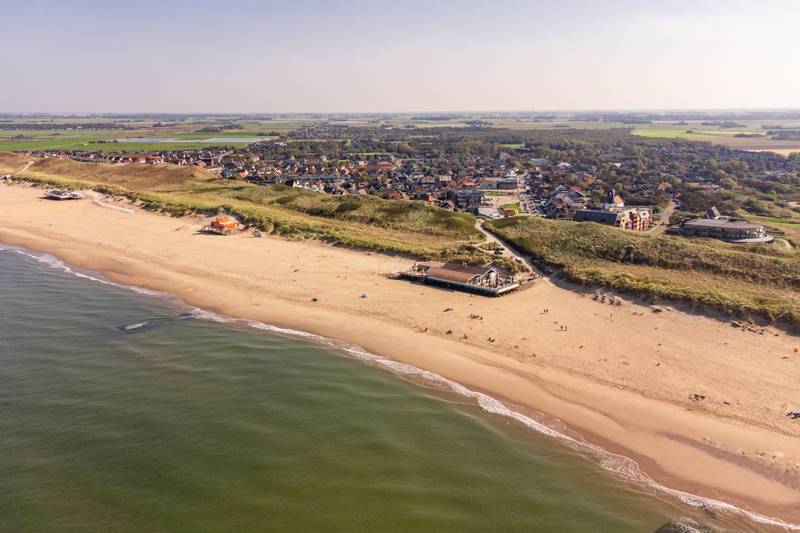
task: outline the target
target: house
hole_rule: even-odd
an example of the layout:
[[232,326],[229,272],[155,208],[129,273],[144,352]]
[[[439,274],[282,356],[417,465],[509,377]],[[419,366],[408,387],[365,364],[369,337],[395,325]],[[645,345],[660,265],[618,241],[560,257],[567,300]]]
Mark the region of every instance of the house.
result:
[[478,190],[462,189],[453,189],[447,191],[447,199],[453,201],[458,208],[463,209],[468,207],[480,205],[484,200],[484,193]]
[[624,206],[624,202],[620,196],[616,192],[612,187],[608,194],[606,202],[601,204],[600,207],[602,209],[612,209],[622,207]]
[[578,191],[563,192],[567,190],[563,186],[559,186],[554,190],[561,191],[553,195],[544,203],[543,210],[548,217],[553,219],[568,220],[573,219],[576,212],[579,210],[585,209],[587,200],[584,194]]
[[642,231],[650,227],[652,220],[652,211],[648,208],[637,207],[621,208],[617,207],[612,209],[588,210],[576,210],[573,220],[577,222],[594,222],[634,231]]
[[502,177],[500,178],[487,178],[482,181],[480,186],[484,189],[499,190],[518,190],[519,184],[517,178]]
[[626,216],[622,213],[618,211],[602,210],[577,210],[574,215],[573,220],[577,222],[594,222],[602,224],[614,226],[622,228],[626,225],[628,221]]
[[764,227],[760,224],[750,222],[721,215],[715,207],[711,207],[705,216],[683,221],[678,228],[678,234],[689,237],[704,237],[720,239],[732,243],[770,243],[774,241],[773,237],[766,234]]
[[773,237],[768,235],[762,225],[741,220],[725,218],[715,219],[697,218],[681,224],[680,234],[690,237],[706,237],[715,238],[734,243],[764,243],[773,242]]

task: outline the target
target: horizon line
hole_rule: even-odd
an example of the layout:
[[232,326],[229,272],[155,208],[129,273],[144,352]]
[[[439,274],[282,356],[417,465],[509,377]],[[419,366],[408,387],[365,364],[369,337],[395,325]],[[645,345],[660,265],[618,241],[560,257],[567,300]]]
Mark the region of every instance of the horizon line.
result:
[[627,108],[545,109],[534,109],[494,110],[490,109],[476,110],[418,110],[396,111],[222,111],[0,111],[0,115],[177,115],[396,115],[419,114],[530,114],[555,113],[653,113],[686,112],[751,112],[800,111],[800,106],[795,107],[738,107],[676,108]]

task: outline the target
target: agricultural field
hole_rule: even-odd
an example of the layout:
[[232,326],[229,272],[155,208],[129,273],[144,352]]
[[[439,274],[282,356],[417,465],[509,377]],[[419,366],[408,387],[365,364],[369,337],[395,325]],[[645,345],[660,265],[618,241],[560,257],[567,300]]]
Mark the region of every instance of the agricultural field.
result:
[[[245,138],[274,139],[274,136],[258,135],[265,132],[234,130],[209,133],[205,132],[175,133],[149,130],[96,130],[91,132],[84,130],[24,130],[10,132],[0,131],[0,152],[31,150],[75,150],[112,151],[142,151],[189,150],[212,146],[232,146],[238,148],[246,146],[250,141],[235,142],[226,139]],[[154,142],[97,142],[139,137],[154,137]],[[156,139],[175,138],[176,142],[164,142]]]
[[[442,117],[402,115],[351,118],[323,117],[273,118],[238,116],[199,116],[193,117],[163,116],[124,118],[18,118],[13,121],[21,124],[21,129],[0,129],[0,151],[39,150],[53,150],[148,151],[189,149],[210,146],[231,146],[237,148],[246,146],[247,142],[215,141],[220,138],[273,138],[301,128],[327,123],[358,128],[406,128],[431,129],[440,127],[465,128],[476,122],[492,128],[515,130],[559,131],[578,130],[629,129],[633,134],[645,137],[675,138],[710,142],[740,149],[773,151],[785,155],[800,150],[800,141],[774,140],[767,137],[762,125],[798,125],[800,120],[785,120],[771,119],[734,121],[741,127],[725,128],[714,125],[703,125],[701,120],[691,120],[684,124],[673,121],[656,121],[646,124],[632,124],[615,121],[569,119],[565,116],[557,119],[548,119],[524,117],[489,117],[483,114],[465,115]],[[173,142],[99,144],[91,141],[105,141],[132,137],[174,138],[182,140]],[[514,150],[524,148],[521,143],[506,143],[504,147]],[[53,129],[24,129],[25,125],[53,126]],[[84,123],[99,125],[103,129],[80,129]],[[221,131],[207,132],[199,130],[220,127]],[[103,124],[120,126],[116,129],[106,129]],[[754,137],[736,137],[738,133]],[[350,140],[344,135],[337,140]]]
[[[684,125],[678,125],[672,122],[654,122],[650,124],[636,125],[633,134],[647,137],[678,138],[710,142],[738,149],[758,151],[773,151],[782,155],[787,155],[794,151],[800,152],[800,141],[773,140],[767,136],[767,130],[761,128],[763,124],[790,126],[800,125],[798,120],[750,120],[734,121],[743,127],[725,128],[717,126],[702,125],[702,121],[689,121]],[[756,135],[753,137],[736,137],[740,135]]]
[[105,140],[94,136],[81,136],[71,137],[63,136],[49,139],[43,139],[39,141],[26,140],[0,140],[0,152],[39,150],[87,150],[108,152],[115,151],[125,151],[136,152],[174,150],[190,150],[213,146],[230,146],[237,148],[247,146],[247,142],[214,141],[202,142],[155,142],[149,143],[145,142],[127,143],[97,143],[92,141]]
[[[56,119],[21,118],[14,120],[23,127],[16,129],[0,129],[0,152],[39,150],[143,151],[188,150],[212,146],[231,146],[238,149],[250,143],[247,139],[256,138],[267,140],[276,138],[275,134],[283,134],[315,123],[321,120],[294,120],[234,119],[207,117],[195,117],[190,120],[177,120],[165,119],[162,123],[154,117],[140,120],[115,120],[110,118]],[[102,143],[98,142],[126,138],[154,138],[154,142],[116,143]],[[80,127],[85,123],[117,125],[121,127],[111,129],[103,128],[92,129]],[[205,128],[225,126],[230,125],[235,128],[210,132],[198,131]],[[27,129],[23,126],[38,125],[54,127],[46,129]],[[162,142],[155,140],[165,138],[176,139],[176,142]],[[228,140],[233,138],[243,138],[242,143]]]

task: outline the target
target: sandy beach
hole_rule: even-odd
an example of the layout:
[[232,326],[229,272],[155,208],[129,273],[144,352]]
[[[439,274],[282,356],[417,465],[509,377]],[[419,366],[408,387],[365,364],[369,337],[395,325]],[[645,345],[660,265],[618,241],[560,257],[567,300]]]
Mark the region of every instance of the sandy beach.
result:
[[774,327],[733,328],[730,320],[703,316],[667,305],[643,306],[624,296],[622,306],[593,300],[592,294],[545,279],[503,298],[482,297],[389,279],[386,275],[409,268],[410,259],[340,248],[314,241],[292,241],[278,237],[253,238],[250,232],[224,237],[198,233],[208,219],[199,217],[178,218],[142,211],[126,202],[117,204],[134,210],[132,214],[101,208],[87,200],[58,202],[41,199],[42,190],[19,185],[0,185],[0,242],[53,254],[78,267],[98,271],[117,281],[176,294],[190,305],[347,341],[372,352],[431,371],[499,399],[520,410],[547,413],[594,444],[635,460],[643,472],[667,487],[727,502],[748,510],[800,525],[800,421],[786,418],[786,411],[800,411],[800,338]]

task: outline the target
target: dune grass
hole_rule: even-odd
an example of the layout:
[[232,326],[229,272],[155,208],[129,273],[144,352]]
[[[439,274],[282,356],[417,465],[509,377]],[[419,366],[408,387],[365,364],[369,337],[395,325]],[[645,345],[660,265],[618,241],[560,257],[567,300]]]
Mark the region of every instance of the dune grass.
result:
[[485,223],[485,226],[531,257],[542,268],[559,272],[569,281],[592,286],[599,286],[635,294],[705,305],[732,315],[742,316],[757,315],[773,320],[785,320],[800,327],[800,253],[777,246],[761,245],[735,245],[709,239],[691,239],[626,231],[596,224],[546,220],[530,217],[513,217]]
[[[225,212],[239,217],[241,221],[267,232],[294,237],[326,239],[343,245],[390,253],[398,253],[422,259],[463,260],[474,264],[491,261],[490,255],[473,246],[483,241],[483,236],[475,228],[475,217],[469,214],[448,211],[422,202],[385,200],[371,195],[332,196],[280,185],[266,187],[254,185],[247,182],[222,180],[206,170],[189,166],[132,164],[123,166],[98,163],[86,163],[50,158],[38,160],[18,177],[45,185],[75,189],[92,188],[104,193],[124,196],[141,202],[146,207],[179,215]],[[0,173],[16,173],[29,157],[0,155]]]

